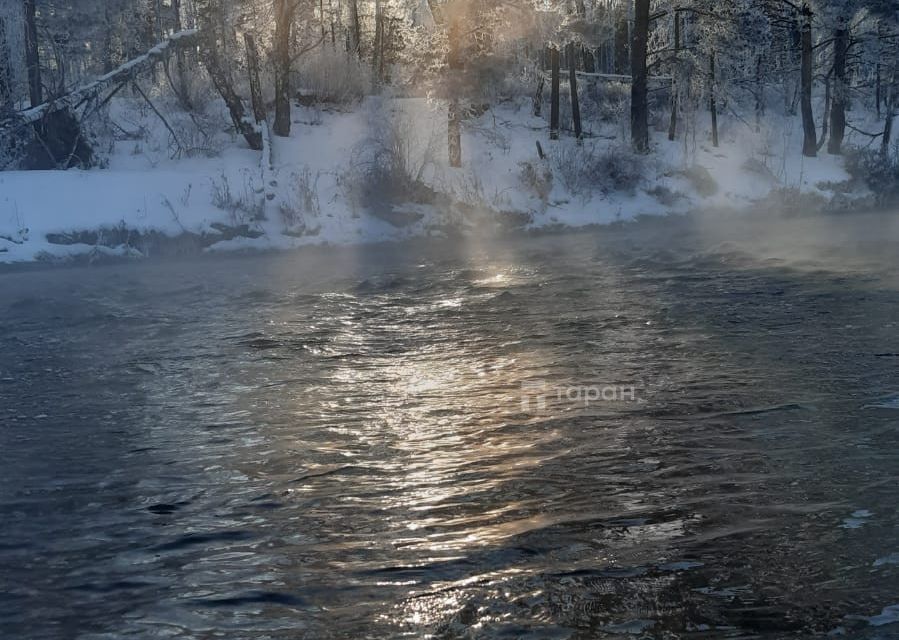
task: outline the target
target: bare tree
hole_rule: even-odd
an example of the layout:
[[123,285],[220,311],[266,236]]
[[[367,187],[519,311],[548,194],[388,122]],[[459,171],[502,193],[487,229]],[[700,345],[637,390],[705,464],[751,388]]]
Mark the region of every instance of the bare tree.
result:
[[11,49],[7,40],[7,32],[8,26],[5,18],[0,15],[0,116],[12,110],[14,101],[14,89],[13,85],[14,81],[13,72],[11,61]]
[[846,65],[849,42],[849,34],[844,16],[840,16],[838,25],[834,32],[833,95],[830,116],[830,138],[828,144],[828,153],[832,155],[841,155],[842,147],[846,126],[846,105],[848,94],[848,89],[846,79]]
[[551,46],[550,51],[551,81],[551,104],[550,127],[550,139],[555,140],[559,138],[560,116],[560,52],[556,46]]
[[222,62],[219,50],[219,37],[223,20],[221,15],[216,15],[212,0],[196,0],[196,8],[201,37],[199,49],[201,60],[209,75],[215,88],[226,104],[234,127],[245,139],[250,148],[262,151],[262,135],[248,116],[242,100],[234,88],[231,74]]
[[713,51],[710,56],[709,87],[709,105],[711,117],[712,133],[712,145],[717,148],[719,144],[718,113],[717,84],[716,61],[715,52]]
[[804,133],[803,154],[807,157],[817,157],[817,135],[812,104],[813,74],[813,58],[812,19],[813,15],[810,7],[807,3],[802,6],[801,13],[802,20],[800,40],[801,54],[801,72],[800,91],[801,113]]
[[668,138],[670,142],[676,139],[678,123],[679,109],[679,91],[678,78],[680,71],[681,25],[681,14],[676,8],[673,12],[674,28],[674,64],[672,72],[671,103],[671,111],[669,125]]
[[631,41],[631,73],[632,77],[631,100],[631,127],[632,147],[639,153],[647,153],[649,149],[648,100],[648,69],[647,60],[650,14],[650,0],[635,0],[634,5],[635,9],[634,26]]
[[467,0],[456,0],[448,12],[448,33],[449,43],[448,64],[451,83],[448,110],[448,160],[451,167],[458,168],[462,166],[461,122],[462,117],[459,93],[461,89],[460,77],[464,66],[461,40],[463,36],[464,22],[467,6]]
[[290,80],[291,58],[290,45],[292,28],[296,7],[294,0],[274,0],[275,22],[274,51],[275,77],[275,119],[273,129],[274,134],[285,138],[290,135],[291,123],[290,98]]
[[24,0],[26,66],[28,78],[29,96],[32,108],[40,105],[43,101],[43,93],[36,14],[35,0]]
[[577,79],[575,48],[574,43],[569,43],[568,48],[569,80],[570,91],[571,97],[572,117],[575,135],[579,141],[582,137],[582,124]]

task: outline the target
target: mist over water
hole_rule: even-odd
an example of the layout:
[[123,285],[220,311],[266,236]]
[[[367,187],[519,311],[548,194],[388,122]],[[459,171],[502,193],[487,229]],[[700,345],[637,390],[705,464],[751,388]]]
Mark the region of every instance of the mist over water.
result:
[[[507,240],[470,239],[189,261],[0,273],[0,636],[20,638],[204,637],[419,638],[814,637],[837,630],[852,638],[885,638],[896,632],[898,603],[899,341],[899,228],[894,214],[795,219],[769,216],[689,218]],[[552,390],[633,385],[637,400],[577,401]],[[542,407],[525,395],[548,388]]]

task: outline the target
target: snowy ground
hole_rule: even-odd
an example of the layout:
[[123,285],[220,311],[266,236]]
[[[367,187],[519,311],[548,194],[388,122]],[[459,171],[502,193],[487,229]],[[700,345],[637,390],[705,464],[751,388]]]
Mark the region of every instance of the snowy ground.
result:
[[[580,147],[569,135],[554,143],[548,140],[545,120],[532,116],[529,103],[499,105],[467,123],[463,139],[464,168],[451,170],[446,164],[446,108],[429,100],[369,98],[351,112],[296,107],[292,137],[273,140],[274,199],[266,200],[260,155],[234,140],[218,156],[171,159],[161,132],[144,141],[118,141],[106,169],[60,172],[0,172],[0,263],[59,258],[88,253],[138,255],[152,252],[140,243],[120,241],[131,232],[176,237],[183,234],[207,235],[203,250],[287,248],[316,243],[361,243],[447,233],[447,229],[474,232],[501,219],[528,228],[592,225],[631,220],[639,216],[715,208],[743,209],[783,187],[830,197],[828,184],[848,180],[839,158],[825,156],[809,160],[799,154],[801,131],[798,121],[785,118],[761,132],[738,120],[723,119],[721,147],[714,150],[703,133],[684,136],[688,141],[668,142],[664,131],[653,132],[654,154],[635,159],[614,140],[623,133],[612,125],[598,126]],[[386,158],[441,198],[372,209],[366,204],[385,176],[371,171]],[[540,161],[536,143],[540,141],[549,158]]]

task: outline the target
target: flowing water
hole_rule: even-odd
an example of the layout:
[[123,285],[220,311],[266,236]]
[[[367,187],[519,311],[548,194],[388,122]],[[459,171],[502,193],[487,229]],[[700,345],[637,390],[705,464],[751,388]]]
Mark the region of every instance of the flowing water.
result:
[[0,638],[16,638],[686,638],[899,637],[899,236],[893,215],[839,219],[715,224],[689,219],[503,241],[470,240],[56,270],[0,273]]

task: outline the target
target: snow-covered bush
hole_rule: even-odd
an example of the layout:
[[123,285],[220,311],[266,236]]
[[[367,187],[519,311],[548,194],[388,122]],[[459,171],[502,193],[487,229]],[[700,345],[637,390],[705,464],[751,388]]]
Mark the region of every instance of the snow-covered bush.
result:
[[208,157],[216,157],[220,155],[226,145],[226,139],[222,136],[218,135],[225,125],[225,121],[217,114],[199,113],[187,118],[185,114],[174,114],[171,126],[177,137],[177,143],[170,138],[170,146],[180,146],[179,154],[189,157],[199,156]]
[[548,201],[553,185],[553,175],[551,170],[545,163],[532,161],[528,160],[520,163],[519,181],[524,188],[544,203]]
[[182,106],[197,114],[206,115],[220,109],[221,98],[214,88],[210,79],[202,66],[193,60],[189,60],[188,64],[192,65],[190,70],[186,70],[183,76],[178,72],[176,65],[172,64],[172,69],[170,74],[171,82],[167,81],[165,89],[178,98]]
[[177,145],[173,139],[169,139],[170,146],[179,146],[181,154],[190,157],[200,156],[207,157],[217,157],[231,142],[230,137],[223,133],[230,128],[230,119],[224,104],[208,83],[196,82],[191,87],[190,110],[184,110],[176,96],[166,93],[164,103],[166,110],[164,114],[169,121],[177,137]]
[[830,205],[830,199],[817,192],[804,192],[798,187],[791,186],[775,188],[755,205],[759,210],[767,212],[776,212],[785,216],[806,215],[812,212],[820,212],[826,210]]
[[678,173],[687,179],[695,191],[702,197],[710,197],[718,193],[719,185],[708,169],[700,165],[694,165]]
[[675,205],[686,197],[682,192],[673,189],[663,184],[658,184],[646,190],[647,194],[655,198],[662,205],[670,207]]
[[892,203],[899,199],[899,163],[895,156],[885,155],[876,151],[863,149],[853,149],[847,151],[845,155],[845,167],[852,179],[868,187],[880,204]]
[[211,180],[211,188],[212,204],[219,209],[228,212],[231,223],[235,225],[258,221],[264,219],[264,199],[256,194],[253,184],[253,178],[245,169],[242,173],[242,185],[239,191],[232,189],[231,180],[224,172],[220,173],[219,177]]
[[434,165],[438,139],[435,131],[423,132],[410,125],[411,116],[401,110],[389,112],[378,99],[367,103],[372,134],[354,147],[349,166],[339,179],[348,200],[355,209],[366,208],[377,211],[390,203],[422,201],[429,198],[432,192],[423,181],[427,169]]
[[489,182],[485,184],[483,175],[475,170],[465,170],[460,173],[450,174],[450,181],[445,189],[455,202],[461,203],[480,211],[502,211],[510,208],[510,199],[505,191]]
[[585,197],[596,192],[609,193],[616,192],[633,193],[645,177],[645,157],[634,154],[628,147],[607,147],[599,148],[593,144],[574,145],[562,144],[554,147],[549,154],[553,173],[570,194]]
[[285,227],[291,229],[301,225],[308,225],[310,218],[318,218],[322,212],[318,192],[318,184],[321,174],[312,172],[308,166],[304,166],[299,172],[292,174],[288,182],[288,191],[280,206],[280,213]]
[[586,108],[582,108],[585,119],[595,118],[602,122],[617,124],[624,114],[629,113],[630,99],[630,85],[620,82],[599,82],[588,85],[583,93],[585,97],[584,102]]
[[233,140],[228,133],[229,119],[223,100],[213,94],[205,74],[200,74],[189,82],[190,109],[172,87],[179,82],[173,74],[171,83],[167,76],[160,77],[158,83],[150,84],[149,79],[140,81],[141,90],[122,91],[101,110],[89,111],[89,117],[82,120],[82,127],[100,158],[101,165],[119,147],[126,147],[135,155],[143,155],[152,166],[167,159],[190,157],[217,157]]
[[28,146],[35,143],[33,129],[29,127],[22,127],[9,136],[0,145],[0,171],[6,170],[10,170],[18,168],[24,157]]
[[509,101],[516,101],[533,98],[538,84],[537,74],[532,69],[525,67],[520,70],[511,69],[498,60],[493,64],[483,64],[478,74],[479,89],[477,93],[478,101],[492,105]]
[[343,105],[358,102],[371,90],[372,82],[370,67],[362,62],[358,57],[339,49],[325,46],[300,59],[295,86],[299,87],[302,94],[308,95],[321,102]]

